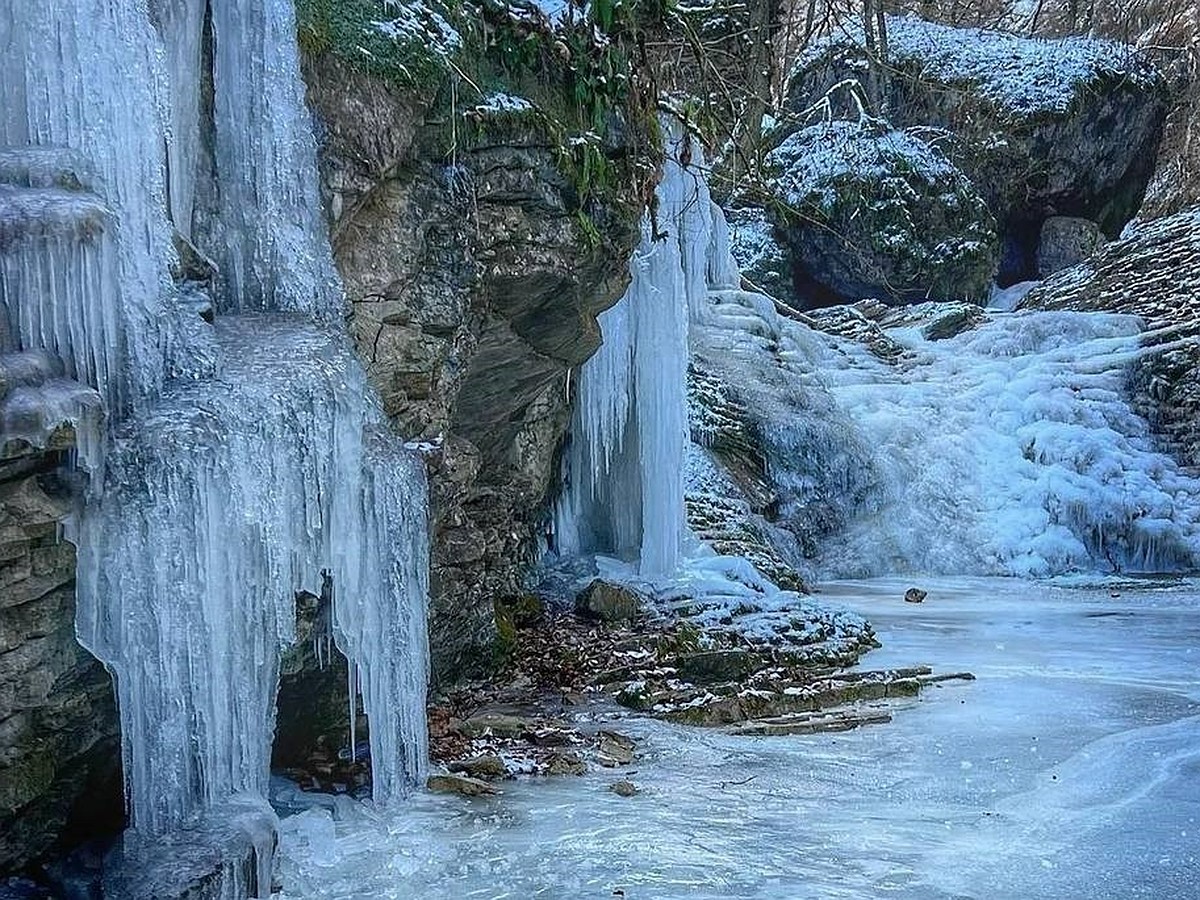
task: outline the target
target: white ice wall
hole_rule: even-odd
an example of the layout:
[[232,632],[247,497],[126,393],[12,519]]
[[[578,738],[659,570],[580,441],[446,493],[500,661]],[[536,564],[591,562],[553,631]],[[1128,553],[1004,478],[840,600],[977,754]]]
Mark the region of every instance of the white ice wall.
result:
[[[339,325],[343,304],[319,205],[315,147],[299,69],[291,0],[212,0],[216,210],[195,215],[205,186],[200,176],[203,1],[197,0],[62,0],[53,4],[11,4],[0,9],[0,78],[6,94],[0,120],[0,299],[17,327],[12,349],[49,348],[65,357],[71,374],[101,389],[110,413],[107,475],[94,471],[92,496],[72,527],[79,550],[77,629],[81,640],[115,673],[131,812],[135,826],[158,833],[236,793],[266,791],[281,648],[293,639],[295,591],[319,591],[321,569],[330,569],[335,582],[334,639],[350,661],[370,723],[375,797],[384,803],[403,794],[425,768],[427,508],[423,467],[391,436],[361,367]],[[199,317],[197,288],[174,285],[171,222],[220,264],[218,310],[266,309],[268,316],[226,315],[210,326]]]
[[686,526],[683,499],[683,461],[688,432],[686,390],[689,321],[706,317],[710,247],[712,243],[713,206],[707,187],[702,147],[678,126],[669,124],[667,154],[654,208],[643,220],[641,242],[630,265],[632,283],[621,301],[599,317],[604,344],[580,369],[574,416],[564,467],[564,489],[554,514],[555,550],[561,557],[600,552],[637,559],[643,576],[669,576],[677,567]]

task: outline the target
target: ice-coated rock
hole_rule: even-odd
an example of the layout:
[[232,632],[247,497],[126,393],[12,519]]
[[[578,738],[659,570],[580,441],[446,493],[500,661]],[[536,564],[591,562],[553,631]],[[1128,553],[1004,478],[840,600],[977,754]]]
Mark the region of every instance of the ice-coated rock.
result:
[[[1002,271],[1004,285],[1034,277],[1038,228],[1045,217],[1057,215],[1081,216],[1098,223],[1105,235],[1114,239],[1139,208],[1151,175],[1166,113],[1166,83],[1145,56],[1123,43],[1079,37],[1055,40],[1037,39],[986,29],[959,29],[911,17],[889,16],[887,22],[889,56],[885,116],[898,128],[920,127],[971,180],[985,200],[1011,249]],[[853,26],[816,42],[796,59],[787,91],[790,110],[806,111],[838,83],[861,78],[868,67],[861,30]],[[830,97],[835,115],[853,115],[855,108],[840,91]]]

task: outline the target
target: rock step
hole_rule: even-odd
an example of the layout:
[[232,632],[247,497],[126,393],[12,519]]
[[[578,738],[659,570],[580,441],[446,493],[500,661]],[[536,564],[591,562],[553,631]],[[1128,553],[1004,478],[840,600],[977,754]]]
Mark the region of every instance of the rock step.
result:
[[78,191],[92,188],[95,179],[89,163],[75,151],[69,148],[49,146],[0,147],[0,184],[29,188],[59,188],[72,191]]
[[837,732],[853,730],[867,725],[891,723],[892,716],[886,704],[870,704],[862,708],[852,708],[812,713],[800,713],[773,718],[740,723],[725,729],[726,733],[748,736],[777,736]]
[[101,199],[91,194],[54,187],[17,187],[0,183],[0,253],[5,253],[24,242],[56,237],[69,240],[92,242],[102,234],[112,218],[110,211]]
[[7,391],[0,403],[0,462],[24,455],[31,448],[50,451],[78,449],[82,455],[81,465],[92,470],[99,461],[101,427],[104,415],[103,402],[98,392],[78,382],[63,378],[55,378],[35,386],[19,386]]
[[[700,687],[681,685],[643,698],[643,705],[667,721],[700,726],[735,726],[749,723],[802,724],[819,717],[845,715],[847,709],[857,712],[881,701],[892,701],[914,697],[930,685],[951,680],[975,680],[970,673],[933,674],[927,666],[891,670],[843,672],[829,678],[795,681],[780,670],[779,677],[745,679]],[[806,730],[837,730],[838,721],[818,725]]]

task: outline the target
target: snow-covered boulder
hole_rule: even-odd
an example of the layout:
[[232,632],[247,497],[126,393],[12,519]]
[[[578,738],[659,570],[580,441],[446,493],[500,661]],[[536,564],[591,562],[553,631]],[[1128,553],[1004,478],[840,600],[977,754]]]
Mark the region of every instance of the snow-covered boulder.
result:
[[997,266],[999,249],[993,217],[968,178],[936,149],[915,136],[868,119],[861,122],[837,121],[810,126],[792,135],[767,156],[778,223],[786,236],[807,306],[873,296],[903,304],[927,299],[984,301]]
[[1082,262],[1106,243],[1106,239],[1096,224],[1088,220],[1074,217],[1056,216],[1046,219],[1041,228],[1037,252],[1037,275],[1044,278]]
[[726,217],[730,240],[730,253],[737,264],[744,281],[754,289],[789,304],[793,297],[792,264],[786,243],[786,236],[779,230],[766,210],[760,207],[744,206],[726,210]]
[[[1137,211],[1150,178],[1165,116],[1165,81],[1133,48],[1116,42],[1077,38],[1054,40],[1025,38],[997,31],[952,28],[909,17],[888,18],[889,64],[884,114],[897,127],[931,126],[944,132],[939,148],[976,184],[1013,247],[1003,275],[1009,282],[1033,276],[1041,221],[1052,215],[1079,216],[1096,222],[1113,239]],[[787,103],[794,112],[807,111],[834,86],[847,79],[866,80],[867,59],[862,36],[851,31],[816,43],[797,60],[790,78]],[[854,109],[849,93],[843,89],[829,98],[835,115]]]

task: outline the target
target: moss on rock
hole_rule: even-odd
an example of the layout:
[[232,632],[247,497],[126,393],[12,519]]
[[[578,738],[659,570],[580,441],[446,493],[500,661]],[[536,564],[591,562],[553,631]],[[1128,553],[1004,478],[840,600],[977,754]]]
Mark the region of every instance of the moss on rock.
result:
[[794,134],[768,155],[778,223],[786,234],[794,262],[818,287],[848,301],[874,295],[900,303],[927,299],[984,301],[998,264],[999,250],[995,221],[969,179],[933,147],[913,135],[869,118],[858,122],[836,121],[810,126]]

